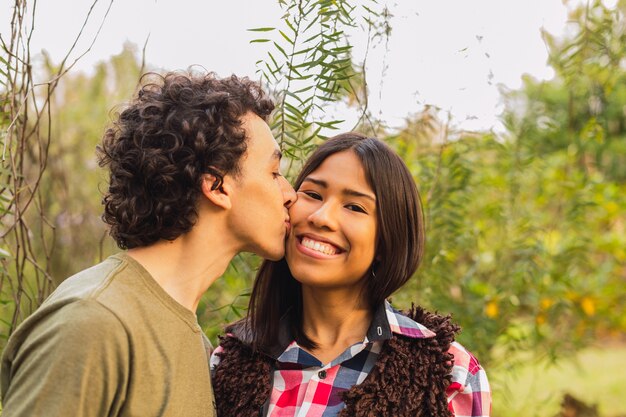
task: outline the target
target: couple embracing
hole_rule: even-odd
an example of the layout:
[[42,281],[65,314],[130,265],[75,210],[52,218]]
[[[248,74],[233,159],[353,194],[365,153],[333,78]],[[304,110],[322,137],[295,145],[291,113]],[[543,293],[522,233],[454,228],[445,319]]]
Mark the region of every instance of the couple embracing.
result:
[[[106,132],[99,148],[100,164],[109,170],[109,188],[105,195],[103,217],[119,247],[126,250],[64,281],[36,312],[14,332],[3,354],[0,381],[4,416],[369,416],[488,416],[492,405],[486,374],[472,354],[454,340],[459,328],[448,318],[416,308],[399,313],[386,300],[415,273],[424,250],[424,223],[418,190],[404,162],[383,142],[351,132],[327,140],[308,158],[293,188],[280,173],[281,152],[266,122],[274,106],[256,82],[234,76],[222,79],[210,74],[169,73],[149,80]],[[233,257],[244,250],[266,258],[255,279],[247,317],[228,326],[214,351],[194,315],[201,296],[224,271]]]

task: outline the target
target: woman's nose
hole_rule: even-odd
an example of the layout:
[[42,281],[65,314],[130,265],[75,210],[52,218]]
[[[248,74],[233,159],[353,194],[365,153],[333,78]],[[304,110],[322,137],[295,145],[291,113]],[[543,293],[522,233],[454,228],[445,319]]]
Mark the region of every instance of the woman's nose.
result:
[[316,227],[321,229],[336,230],[337,226],[335,207],[328,202],[324,202],[317,210],[310,214],[308,219],[310,223]]

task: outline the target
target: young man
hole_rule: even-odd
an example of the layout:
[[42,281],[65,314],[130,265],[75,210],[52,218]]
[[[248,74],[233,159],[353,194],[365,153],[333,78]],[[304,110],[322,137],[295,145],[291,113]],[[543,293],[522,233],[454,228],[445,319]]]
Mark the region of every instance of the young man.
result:
[[164,416],[215,416],[207,355],[211,347],[196,320],[195,311],[202,293],[222,274],[235,254],[246,250],[272,260],[283,257],[285,234],[289,227],[288,207],[296,200],[295,192],[279,172],[280,151],[265,120],[274,107],[258,85],[245,78],[170,73],[148,81],[107,132],[99,149],[100,164],[110,170],[110,186],[104,198],[104,221],[123,252],[66,280],[11,337],[3,354],[0,378],[3,417],[32,416]]

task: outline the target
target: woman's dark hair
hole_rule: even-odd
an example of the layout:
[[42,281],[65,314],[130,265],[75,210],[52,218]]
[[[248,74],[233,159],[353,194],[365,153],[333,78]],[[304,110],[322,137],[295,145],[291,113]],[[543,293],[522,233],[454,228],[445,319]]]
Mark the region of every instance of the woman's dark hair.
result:
[[206,74],[171,72],[164,75],[147,74],[142,77],[142,86],[136,97],[119,115],[113,126],[106,130],[101,144],[97,149],[100,166],[110,168],[109,187],[103,198],[104,210],[103,219],[110,227],[110,233],[121,249],[147,246],[161,239],[172,240],[192,229],[197,217],[197,199],[200,193],[203,174],[210,172],[220,178],[227,174],[238,174],[240,160],[246,149],[246,139],[241,118],[250,111],[266,121],[274,106],[258,84],[246,78],[231,77],[220,79],[212,73]]
[[[318,147],[305,164],[294,185],[297,191],[305,178],[318,168],[329,156],[344,151],[352,151],[362,163],[367,180],[376,196],[377,220],[377,237],[375,261],[365,279],[364,296],[371,309],[376,308],[395,291],[404,285],[416,270],[423,255],[424,241],[424,224],[420,198],[414,181],[404,162],[394,151],[381,141],[355,133],[347,133],[333,137]],[[298,344],[306,348],[313,348],[316,344],[302,332],[302,302],[301,285],[292,275],[284,258],[278,262],[264,261],[257,275],[250,300],[247,323],[252,334],[255,348],[264,349],[277,340],[278,334],[277,324],[283,315],[289,311],[291,332]]]

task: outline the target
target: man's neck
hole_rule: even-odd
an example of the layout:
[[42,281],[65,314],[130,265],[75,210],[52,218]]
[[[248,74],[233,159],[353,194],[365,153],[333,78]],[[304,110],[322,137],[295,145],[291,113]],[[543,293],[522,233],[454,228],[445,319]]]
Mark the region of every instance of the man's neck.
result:
[[215,235],[201,232],[196,226],[190,232],[172,241],[160,241],[146,247],[130,249],[128,254],[143,266],[166,292],[179,303],[186,308],[195,313],[197,306],[202,295],[212,284],[219,277],[224,273],[229,263],[238,251],[232,244],[228,244],[227,239],[220,239],[220,234],[216,231]]

